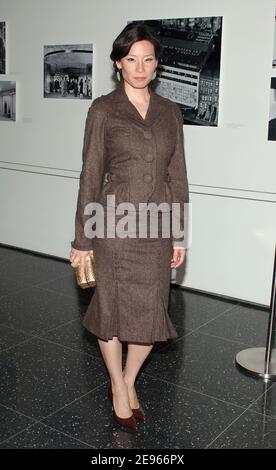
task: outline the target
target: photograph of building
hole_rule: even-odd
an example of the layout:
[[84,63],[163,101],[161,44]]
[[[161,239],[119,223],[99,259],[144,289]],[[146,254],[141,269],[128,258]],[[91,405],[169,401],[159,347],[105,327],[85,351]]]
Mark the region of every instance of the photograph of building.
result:
[[0,81],[0,121],[16,121],[16,82],[12,81]]
[[268,140],[272,140],[275,141],[276,139],[276,77],[272,77],[271,79],[270,94],[270,103],[269,114],[268,133]]
[[155,91],[161,95],[175,101],[183,111],[184,123],[192,125],[213,126],[218,126],[221,42],[222,26],[222,17],[213,17],[181,18],[172,19],[146,20],[144,22],[153,28],[158,35],[164,49],[163,54],[157,69],[157,85]]

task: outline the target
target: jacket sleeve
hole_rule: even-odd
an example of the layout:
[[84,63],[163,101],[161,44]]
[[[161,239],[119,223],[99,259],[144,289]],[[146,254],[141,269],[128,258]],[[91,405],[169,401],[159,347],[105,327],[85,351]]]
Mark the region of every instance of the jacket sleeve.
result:
[[75,249],[83,251],[93,250],[93,238],[87,238],[85,234],[84,227],[86,222],[92,215],[84,215],[84,211],[87,204],[93,202],[97,201],[102,185],[104,174],[105,140],[104,138],[105,132],[105,125],[107,117],[107,113],[99,103],[100,98],[96,98],[91,105],[88,111],[86,119],[82,152],[82,169],[80,174],[76,213],[75,216],[75,238],[71,245]]
[[[184,144],[183,121],[181,110],[177,104],[173,104],[176,126],[176,138],[174,152],[168,166],[168,174],[170,177],[170,185],[173,203],[180,203],[175,213],[173,209],[173,216],[180,230],[184,230],[184,208],[187,212],[187,204],[185,208],[185,203],[189,203],[189,190],[187,177],[187,173],[184,149]],[[186,241],[184,236],[177,237],[173,232],[173,247],[185,248]],[[186,218],[186,212],[185,214],[185,220]]]

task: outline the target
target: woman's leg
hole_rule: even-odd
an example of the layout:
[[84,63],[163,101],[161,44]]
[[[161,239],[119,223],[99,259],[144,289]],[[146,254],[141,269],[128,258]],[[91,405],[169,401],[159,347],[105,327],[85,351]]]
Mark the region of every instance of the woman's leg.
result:
[[139,407],[139,402],[136,394],[135,387],[135,381],[138,373],[142,365],[152,349],[153,344],[148,345],[132,344],[128,343],[128,350],[126,362],[125,367],[123,373],[123,377],[127,386],[130,403],[132,409]]
[[122,344],[117,337],[113,337],[113,339],[108,341],[104,341],[98,338],[99,346],[105,363],[110,375],[112,387],[113,397],[113,402],[116,414],[122,418],[129,418],[132,414],[128,396],[128,390],[122,374]]

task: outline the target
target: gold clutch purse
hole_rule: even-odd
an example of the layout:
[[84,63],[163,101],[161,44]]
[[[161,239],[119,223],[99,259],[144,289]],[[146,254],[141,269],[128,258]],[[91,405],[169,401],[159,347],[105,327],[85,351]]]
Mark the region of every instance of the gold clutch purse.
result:
[[78,263],[73,269],[75,270],[77,282],[78,286],[83,289],[91,287],[93,287],[96,285],[95,268],[95,261],[93,255],[88,255],[85,257],[84,264],[84,273],[85,274],[81,275],[80,264],[80,260]]

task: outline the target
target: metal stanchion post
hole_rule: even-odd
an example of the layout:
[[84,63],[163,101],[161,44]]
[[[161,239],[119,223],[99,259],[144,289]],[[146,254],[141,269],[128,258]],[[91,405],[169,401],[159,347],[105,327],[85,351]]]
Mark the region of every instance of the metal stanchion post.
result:
[[270,308],[270,314],[267,335],[266,348],[261,347],[257,348],[249,348],[238,353],[236,357],[236,366],[244,372],[256,377],[265,379],[265,381],[272,380],[276,380],[276,349],[272,349],[274,326],[275,328],[276,312],[276,247],[275,245],[274,267],[273,271],[272,286]]

